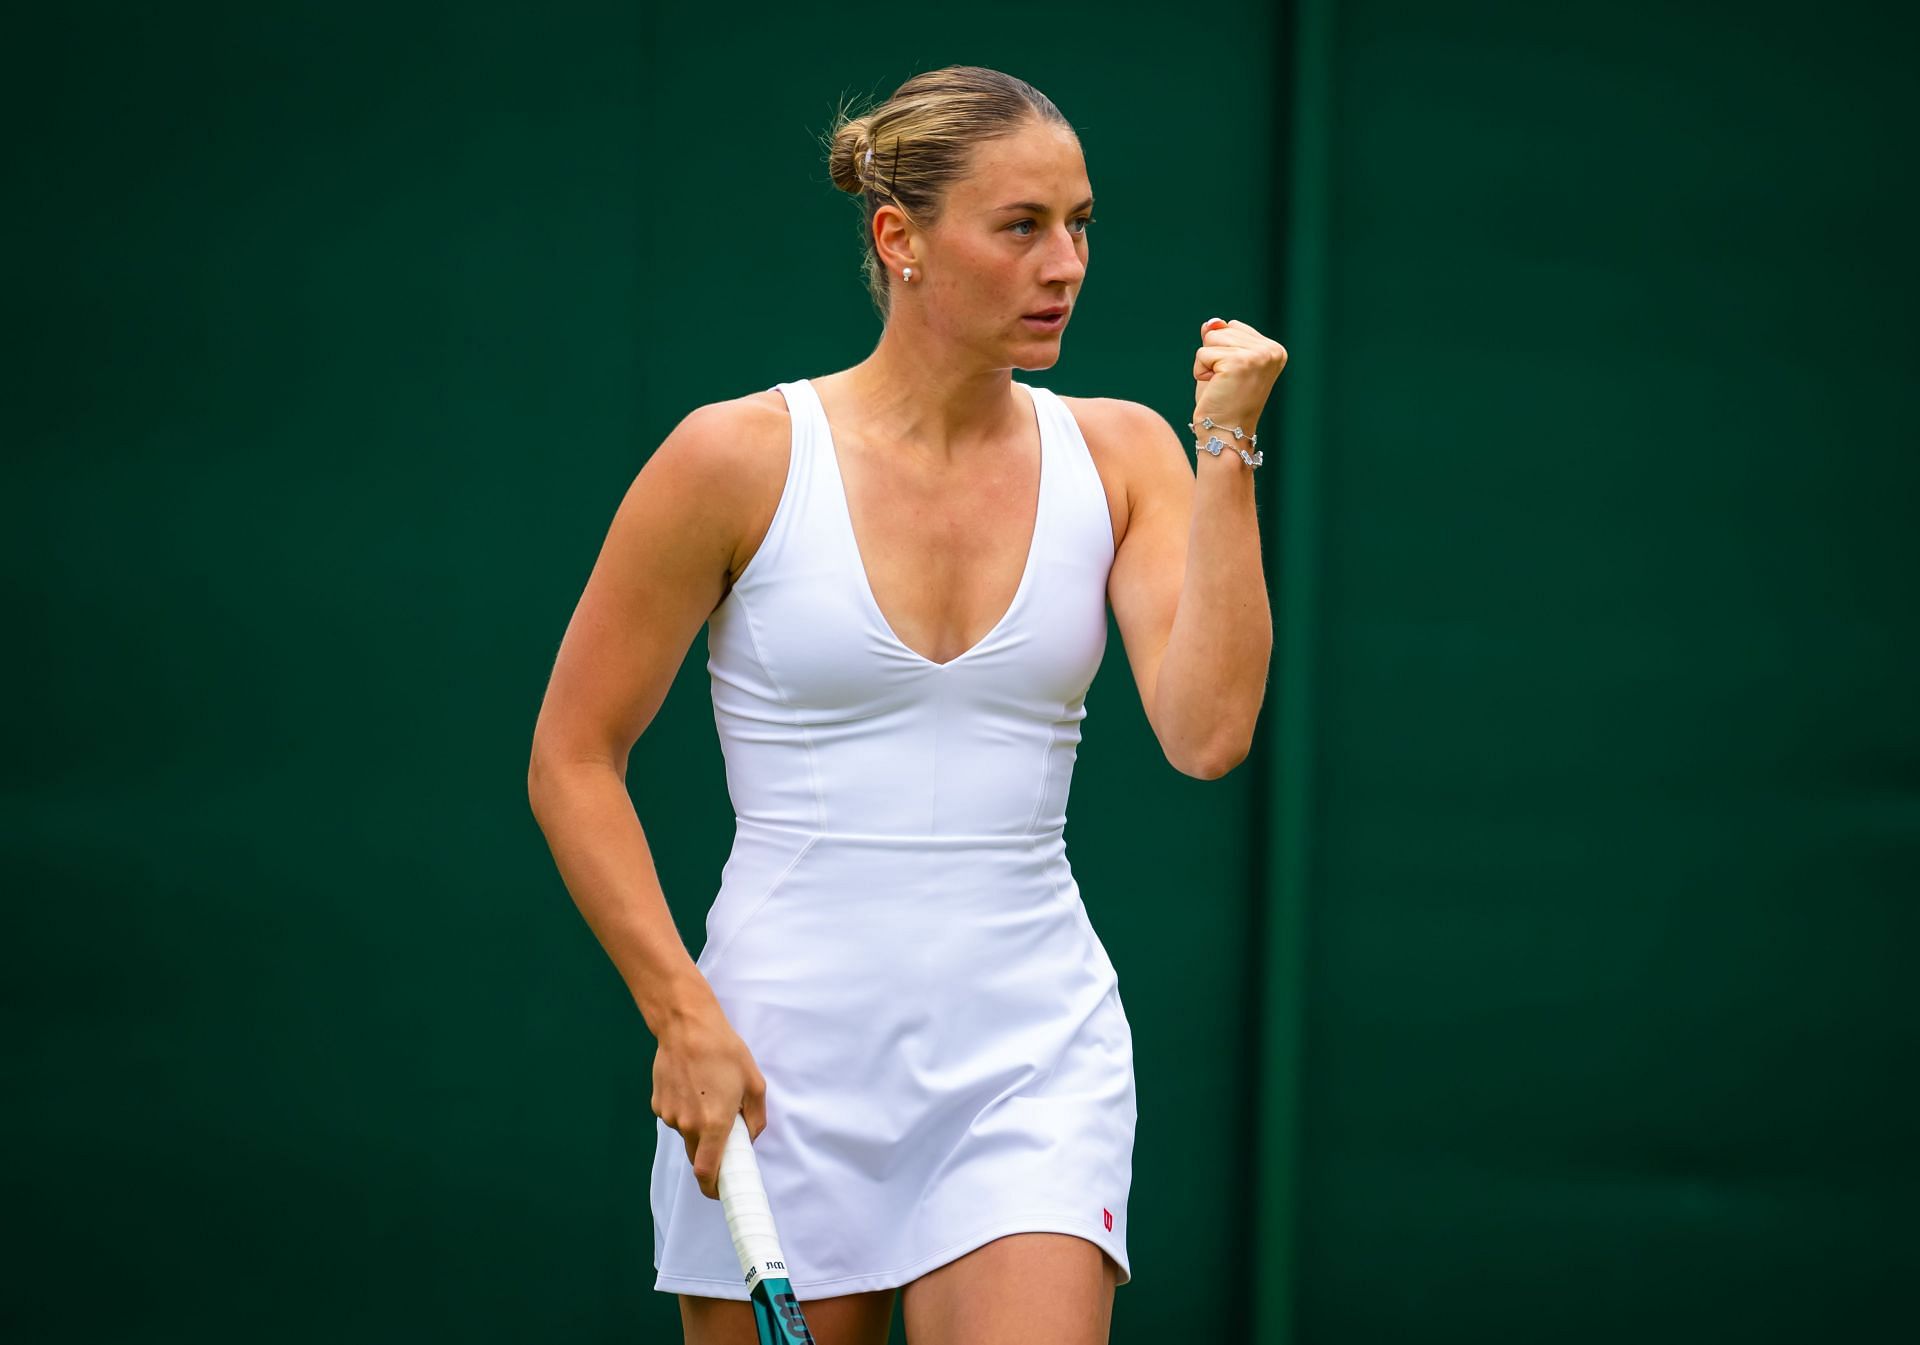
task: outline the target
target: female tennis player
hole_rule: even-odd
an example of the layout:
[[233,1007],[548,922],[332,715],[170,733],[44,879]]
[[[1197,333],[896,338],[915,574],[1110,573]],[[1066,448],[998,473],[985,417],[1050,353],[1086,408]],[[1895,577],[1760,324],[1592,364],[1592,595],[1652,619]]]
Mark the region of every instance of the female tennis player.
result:
[[[1172,767],[1216,779],[1245,758],[1262,701],[1273,637],[1256,525],[1257,422],[1286,358],[1282,347],[1241,321],[1199,324],[1193,465],[1168,421],[1135,401],[1061,396],[1011,375],[1054,365],[1088,272],[1092,193],[1079,139],[1055,104],[1027,83],[991,69],[959,65],[914,76],[877,108],[839,118],[830,135],[831,178],[860,201],[867,278],[885,330],[859,364],[694,409],[651,455],[622,500],[560,648],[535,735],[529,794],[565,882],[655,1034],[654,1287],[677,1294],[689,1343],[755,1340],[741,1269],[718,1197],[718,1167],[736,1115],[745,1117],[791,1285],[816,1340],[845,1345],[884,1341],[897,1292],[913,1345],[1089,1345],[1107,1340],[1115,1286],[1128,1282],[1127,1215],[1136,1114],[1131,1034],[1112,963],[1092,926],[1064,848],[1066,808],[1087,693],[1106,646],[1110,602],[1150,724]],[[679,940],[623,780],[628,757],[704,624],[714,711],[737,828],[696,961]],[[715,361],[732,361],[752,328],[720,320],[693,328]]]

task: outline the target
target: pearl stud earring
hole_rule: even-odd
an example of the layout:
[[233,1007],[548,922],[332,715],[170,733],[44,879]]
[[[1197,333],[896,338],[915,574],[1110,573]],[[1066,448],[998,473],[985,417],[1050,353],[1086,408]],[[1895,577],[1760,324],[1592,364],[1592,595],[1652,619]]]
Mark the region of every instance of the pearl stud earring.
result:
[[905,267],[902,272],[903,280],[910,282],[912,274],[912,267]]

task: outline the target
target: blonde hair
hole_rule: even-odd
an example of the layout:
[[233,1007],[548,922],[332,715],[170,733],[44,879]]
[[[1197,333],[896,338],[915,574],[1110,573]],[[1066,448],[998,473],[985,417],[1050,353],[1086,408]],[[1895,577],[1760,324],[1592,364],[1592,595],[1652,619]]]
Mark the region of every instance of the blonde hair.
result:
[[997,70],[973,65],[953,65],[909,77],[885,102],[852,116],[843,106],[826,135],[827,159],[833,182],[841,190],[861,199],[862,267],[873,303],[884,324],[890,310],[890,279],[874,248],[872,221],[880,205],[895,205],[920,229],[937,224],[949,189],[966,175],[973,151],[983,143],[1014,133],[1036,120],[1074,129],[1054,103],[1029,83]]

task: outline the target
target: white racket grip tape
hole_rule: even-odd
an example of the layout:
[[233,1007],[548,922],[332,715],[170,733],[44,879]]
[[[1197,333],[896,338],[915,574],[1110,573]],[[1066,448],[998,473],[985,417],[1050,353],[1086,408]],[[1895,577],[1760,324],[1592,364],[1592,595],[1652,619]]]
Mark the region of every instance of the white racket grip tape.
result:
[[744,1115],[737,1112],[723,1153],[718,1180],[720,1197],[733,1244],[750,1288],[762,1278],[789,1278]]

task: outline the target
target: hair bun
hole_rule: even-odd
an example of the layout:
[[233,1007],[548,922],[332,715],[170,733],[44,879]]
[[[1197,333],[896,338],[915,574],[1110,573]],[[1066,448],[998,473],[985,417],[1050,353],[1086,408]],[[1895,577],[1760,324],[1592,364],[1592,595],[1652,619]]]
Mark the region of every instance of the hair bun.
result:
[[[837,189],[860,199],[859,235],[863,253],[862,267],[876,310],[884,321],[890,305],[891,284],[876,255],[872,221],[882,205],[895,207],[909,224],[925,228],[938,222],[941,207],[955,183],[971,169],[979,145],[1020,132],[1036,120],[1066,132],[1077,141],[1070,124],[1052,101],[1026,81],[984,66],[954,65],[913,75],[882,102],[857,113],[843,103],[824,136],[829,176]],[[888,141],[883,151],[878,143],[882,126]]]

